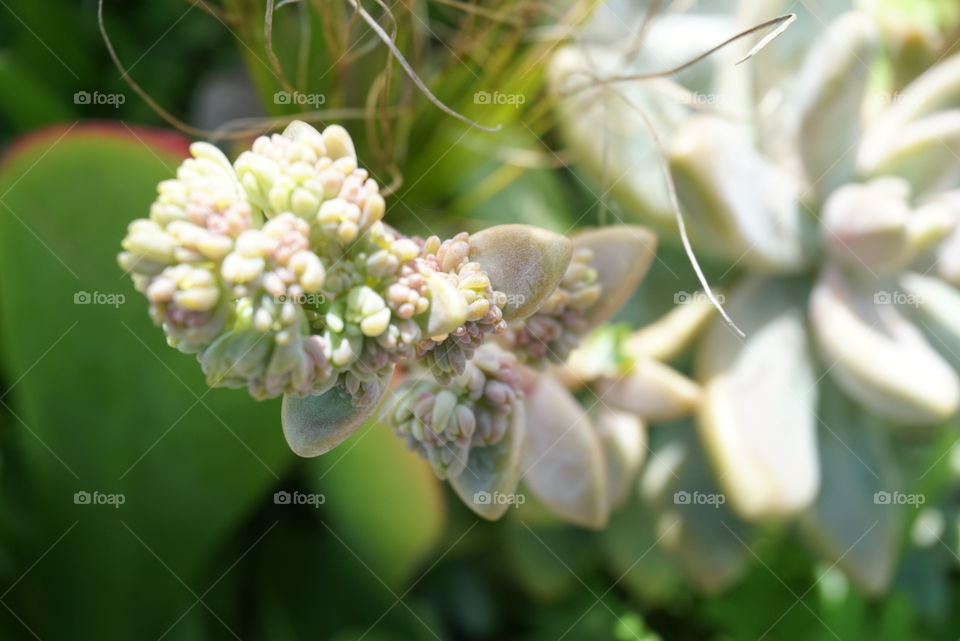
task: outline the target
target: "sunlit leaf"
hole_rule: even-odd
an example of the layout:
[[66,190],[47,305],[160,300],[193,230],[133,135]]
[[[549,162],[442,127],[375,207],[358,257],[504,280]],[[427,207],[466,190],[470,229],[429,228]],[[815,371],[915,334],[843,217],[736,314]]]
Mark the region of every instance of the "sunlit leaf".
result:
[[[359,407],[355,400],[337,386],[322,394],[299,397],[288,395],[284,396],[282,408],[282,418],[283,432],[289,446],[298,456],[313,457],[326,453],[347,439],[363,425],[376,410],[379,404],[379,399]],[[384,385],[380,395],[381,400],[388,392],[389,387]]]
[[703,402],[698,419],[698,427],[717,474],[718,481],[728,494],[732,506],[745,518],[756,519],[787,516],[807,507],[814,499],[819,488],[816,442],[816,419],[817,387],[803,315],[805,311],[792,301],[802,296],[803,290],[790,281],[750,280],[735,290],[728,301],[728,308],[748,336],[744,339],[734,335],[724,323],[715,321],[699,347],[697,355],[697,376],[704,386]]
[[600,440],[585,411],[565,387],[553,377],[545,375],[540,377],[535,388],[526,398],[527,434],[523,452],[523,480],[526,487],[542,502],[560,517],[583,527],[601,528],[607,521],[606,472]]
[[528,225],[508,224],[488,228],[470,236],[470,258],[480,264],[489,276],[494,289],[505,294],[507,298],[503,311],[506,319],[521,319],[535,312],[556,288],[563,276],[571,257],[572,247],[570,240],[557,233]]

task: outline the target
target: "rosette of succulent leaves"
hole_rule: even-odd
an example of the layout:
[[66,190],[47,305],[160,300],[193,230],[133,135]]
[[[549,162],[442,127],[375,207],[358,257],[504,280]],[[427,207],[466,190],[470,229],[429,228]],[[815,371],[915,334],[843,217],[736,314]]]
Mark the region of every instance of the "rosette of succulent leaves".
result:
[[[693,376],[701,388],[695,425],[718,487],[741,520],[754,523],[795,520],[813,549],[869,592],[886,590],[896,571],[907,513],[903,506],[877,503],[877,493],[905,492],[926,473],[901,455],[936,439],[960,408],[960,253],[960,55],[946,56],[893,84],[890,71],[906,67],[885,55],[880,23],[861,10],[838,13],[813,37],[808,30],[821,25],[812,14],[747,66],[734,67],[734,55],[718,55],[716,73],[694,68],[674,79],[638,80],[644,62],[660,68],[690,55],[678,34],[699,30],[710,40],[735,31],[736,23],[702,16],[670,16],[651,28],[648,53],[635,56],[636,69],[626,64],[621,44],[566,46],[550,64],[564,130],[584,169],[600,178],[608,165],[633,168],[610,188],[616,199],[658,231],[674,225],[649,126],[655,127],[695,244],[728,272],[726,308],[747,335],[741,340],[705,304],[681,304],[664,319],[630,337],[597,336],[588,341],[597,348],[574,358],[579,374],[612,395],[606,402],[638,396],[636,390],[603,379],[618,359],[651,364],[693,352]],[[739,3],[744,25],[778,2]],[[659,398],[684,398],[689,386],[675,380],[661,385]]]
[[359,165],[351,138],[343,127],[332,125],[321,131],[295,121],[280,135],[262,136],[232,163],[216,147],[199,141],[171,179],[161,182],[148,218],[131,222],[118,261],[149,301],[149,312],[175,349],[196,355],[210,385],[245,389],[258,400],[283,395],[281,426],[290,448],[301,456],[319,456],[340,444],[365,424],[371,429],[393,428],[480,515],[494,520],[504,513],[521,477],[533,493],[560,516],[585,526],[600,527],[608,516],[604,462],[600,437],[574,398],[544,372],[563,361],[582,335],[606,321],[636,289],[651,261],[657,239],[643,227],[623,226],[583,230],[570,237],[532,226],[512,223],[446,239],[407,237],[384,222],[385,202],[376,181]]

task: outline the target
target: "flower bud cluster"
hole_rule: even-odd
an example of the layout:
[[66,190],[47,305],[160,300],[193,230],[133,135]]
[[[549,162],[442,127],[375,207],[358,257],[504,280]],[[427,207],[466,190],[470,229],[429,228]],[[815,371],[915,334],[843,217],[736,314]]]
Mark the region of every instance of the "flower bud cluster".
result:
[[424,366],[430,369],[437,381],[444,385],[463,372],[466,364],[473,356],[476,349],[485,342],[487,335],[504,333],[507,327],[498,301],[504,296],[493,289],[488,276],[477,263],[469,260],[469,234],[462,232],[451,239],[441,242],[438,237],[432,236],[425,241],[423,251],[425,261],[453,285],[466,304],[465,321],[453,331],[443,335],[427,337],[418,347],[418,356]]
[[445,386],[433,380],[416,380],[405,383],[398,392],[392,405],[386,414],[408,446],[429,461],[440,478],[457,477],[465,468],[471,447],[481,447],[495,444],[501,440],[509,427],[513,415],[522,396],[518,383],[515,357],[492,344],[487,344],[476,351],[473,358],[466,363],[461,373]]
[[162,182],[148,218],[131,223],[118,260],[150,302],[152,319],[163,327],[170,344],[185,352],[196,353],[210,384],[246,388],[257,398],[318,393],[338,384],[361,404],[378,399],[396,363],[425,354],[446,373],[445,381],[461,371],[485,334],[505,329],[488,276],[469,259],[469,235],[463,233],[450,240],[406,238],[382,222],[385,204],[376,182],[358,165],[353,144],[344,128],[334,125],[320,132],[302,123],[294,123],[283,135],[262,136],[232,164],[212,145],[197,142],[173,179]]
[[228,317],[220,268],[224,259],[233,249],[236,239],[252,227],[252,212],[227,158],[215,147],[206,143],[196,143],[191,146],[192,157],[179,166],[176,179],[162,181],[158,187],[158,197],[151,207],[149,218],[136,220],[129,227],[119,259],[120,265],[133,275],[134,285],[150,300],[150,313],[155,322],[163,327],[172,346],[189,353],[200,351],[220,333]]
[[385,204],[375,181],[368,177],[367,171],[358,167],[353,143],[345,129],[339,126],[330,126],[321,133],[305,124],[299,123],[286,134],[259,137],[254,143],[252,149],[241,154],[236,161],[236,171],[251,203],[270,215],[290,212],[319,227],[326,236],[342,244],[356,240],[361,233],[383,217]]
[[600,298],[602,288],[597,279],[597,272],[591,265],[595,254],[590,248],[578,248],[574,252],[570,263],[560,284],[540,309],[531,317],[511,325],[506,341],[511,348],[522,354],[531,362],[563,362],[577,345],[581,336],[589,329],[585,314]]

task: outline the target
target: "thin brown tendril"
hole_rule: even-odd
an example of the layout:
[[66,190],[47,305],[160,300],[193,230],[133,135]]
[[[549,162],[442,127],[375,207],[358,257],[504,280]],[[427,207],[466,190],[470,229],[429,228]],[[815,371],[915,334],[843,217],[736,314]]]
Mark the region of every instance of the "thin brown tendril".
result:
[[654,126],[642,109],[618,92],[617,95],[639,114],[657,149],[657,157],[661,167],[668,193],[670,205],[674,214],[682,244],[693,269],[708,299],[718,311],[726,323],[736,334],[742,338],[746,336],[731,318],[713,292],[699,264],[690,242],[671,169],[666,159],[666,152]]
[[356,10],[367,24],[384,43],[416,86],[431,103],[446,113],[470,126],[493,134],[501,129],[499,125],[493,128],[481,125],[454,110],[441,101],[433,94],[404,57],[392,39],[369,13],[360,5],[359,0],[347,0]]
[[[743,57],[734,64],[740,64],[750,59],[755,55],[772,40],[782,34],[797,17],[796,14],[785,14],[756,25],[733,36],[697,56],[671,68],[655,72],[650,72],[603,78],[593,78],[596,84],[603,85],[659,78],[675,74],[694,65],[734,42],[742,38],[772,26],[778,26],[775,30],[766,36]],[[566,91],[563,95],[569,95],[596,86],[588,83]]]
[[273,47],[273,16],[275,8],[274,4],[274,0],[266,0],[266,5],[264,19],[264,46],[267,57],[274,72],[284,89],[286,91],[292,95],[297,93],[295,89],[291,84],[286,77],[279,59]]

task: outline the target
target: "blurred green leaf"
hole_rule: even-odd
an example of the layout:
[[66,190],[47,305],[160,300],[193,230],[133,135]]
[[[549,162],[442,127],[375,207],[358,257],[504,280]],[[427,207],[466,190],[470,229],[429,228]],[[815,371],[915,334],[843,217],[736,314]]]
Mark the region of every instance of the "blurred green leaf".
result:
[[[190,607],[204,591],[210,553],[285,473],[293,458],[282,439],[278,402],[258,404],[242,392],[208,389],[195,359],[169,349],[147,316],[146,303],[115,264],[116,249],[128,221],[146,214],[159,180],[172,176],[186,145],[178,136],[122,126],[82,126],[36,134],[15,147],[0,168],[0,281],[5,376],[13,385],[3,403],[12,408],[30,476],[25,479],[37,521],[31,549],[22,552],[23,571],[45,553],[7,598],[27,607],[21,615],[45,638],[73,638],[107,630],[116,638],[157,637],[170,627],[170,638],[183,638],[198,620],[219,625],[202,607]],[[96,503],[112,493],[124,497],[120,507]],[[43,609],[36,608],[37,590],[42,590]],[[95,576],[96,590],[86,589]]]
[[74,114],[64,97],[62,90],[58,92],[32,69],[8,54],[0,53],[0,112],[16,126],[26,129],[53,122],[67,120]]
[[446,509],[439,482],[427,462],[405,448],[404,443],[385,426],[373,423],[327,455],[311,461],[308,468],[313,476],[310,485],[325,496],[324,508],[330,516],[330,527],[364,564],[394,590],[409,582],[440,541],[446,522]]
[[897,479],[884,433],[875,420],[870,418],[833,385],[822,386],[819,441],[822,487],[818,499],[801,519],[801,531],[819,554],[829,563],[834,563],[858,586],[870,593],[880,593],[887,589],[895,568],[904,505],[895,498],[905,493]]
[[554,601],[582,587],[579,577],[581,573],[590,568],[592,540],[588,533],[572,528],[558,525],[543,527],[529,524],[521,518],[507,520],[503,528],[503,540],[506,555],[515,577],[523,588],[539,601]]

